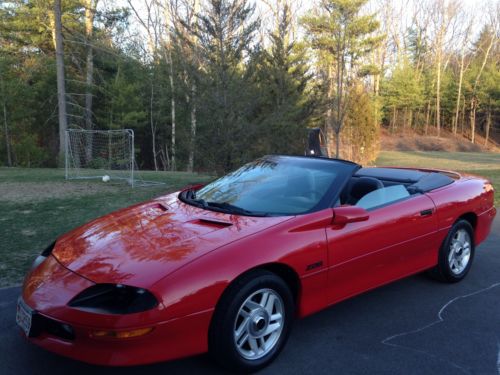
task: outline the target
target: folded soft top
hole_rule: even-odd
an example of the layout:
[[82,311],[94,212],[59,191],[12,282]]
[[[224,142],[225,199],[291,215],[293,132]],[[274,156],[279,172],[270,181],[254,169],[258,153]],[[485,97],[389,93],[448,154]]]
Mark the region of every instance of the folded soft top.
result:
[[384,181],[402,183],[406,185],[409,192],[412,193],[424,193],[450,184],[455,180],[452,178],[442,173],[436,172],[428,172],[419,170],[392,168],[380,168],[372,167],[370,168],[361,168],[356,172],[355,176],[360,177],[372,177]]

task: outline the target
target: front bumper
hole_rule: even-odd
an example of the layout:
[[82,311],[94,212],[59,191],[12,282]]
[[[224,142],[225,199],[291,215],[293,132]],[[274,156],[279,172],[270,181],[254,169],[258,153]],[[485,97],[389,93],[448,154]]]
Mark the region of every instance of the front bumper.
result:
[[[126,366],[150,363],[174,359],[205,352],[208,347],[208,329],[213,310],[206,311],[162,322],[163,307],[160,303],[157,309],[145,312],[125,315],[112,315],[91,313],[68,307],[67,304],[74,296],[94,283],[64,268],[54,257],[49,256],[43,263],[28,274],[23,287],[22,298],[27,305],[34,310],[37,318],[34,323],[38,325],[35,330],[36,334],[27,340],[48,350],[67,357],[93,364],[117,366]],[[142,336],[130,338],[93,337],[93,333],[100,330],[124,331],[144,328],[153,327],[152,331]],[[71,326],[72,336],[65,336],[57,327]]]
[[31,342],[45,349],[58,354],[81,361],[97,365],[118,366],[127,366],[145,364],[175,359],[202,353],[207,351],[207,329],[212,315],[212,311],[210,311],[155,325],[153,331],[147,335],[136,338],[124,339],[94,338],[90,337],[91,327],[73,326],[75,336],[74,340],[67,340],[46,332],[41,333],[38,337],[28,338]]

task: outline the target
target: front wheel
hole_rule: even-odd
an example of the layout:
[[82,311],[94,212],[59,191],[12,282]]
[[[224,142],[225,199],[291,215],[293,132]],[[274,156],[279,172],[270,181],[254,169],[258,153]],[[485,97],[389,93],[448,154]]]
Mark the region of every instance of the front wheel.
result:
[[209,349],[212,356],[223,366],[238,372],[251,372],[256,371],[266,366],[273,361],[285,344],[291,327],[294,315],[294,303],[292,294],[286,283],[279,276],[264,270],[253,271],[239,279],[225,292],[215,311],[209,335]]
[[431,271],[431,275],[442,281],[449,282],[457,282],[463,279],[469,271],[471,267],[475,249],[474,244],[473,229],[470,223],[465,220],[459,220],[453,225],[441,247],[439,254],[438,265]]

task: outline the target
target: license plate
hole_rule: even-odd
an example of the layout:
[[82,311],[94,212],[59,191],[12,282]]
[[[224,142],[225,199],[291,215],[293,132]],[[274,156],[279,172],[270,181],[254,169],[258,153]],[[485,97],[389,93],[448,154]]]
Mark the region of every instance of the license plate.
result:
[[33,310],[28,306],[24,302],[20,297],[17,304],[16,322],[20,328],[24,331],[24,332],[29,338],[32,325]]

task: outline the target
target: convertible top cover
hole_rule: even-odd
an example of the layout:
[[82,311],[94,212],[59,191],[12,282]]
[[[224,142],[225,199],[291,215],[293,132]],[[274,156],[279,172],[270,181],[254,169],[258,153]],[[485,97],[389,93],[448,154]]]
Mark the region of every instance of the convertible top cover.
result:
[[360,168],[354,175],[358,177],[371,177],[386,181],[397,182],[407,184],[407,188],[410,193],[424,193],[450,184],[455,180],[447,175],[437,172],[428,172],[419,170],[415,170],[394,168],[374,168]]

